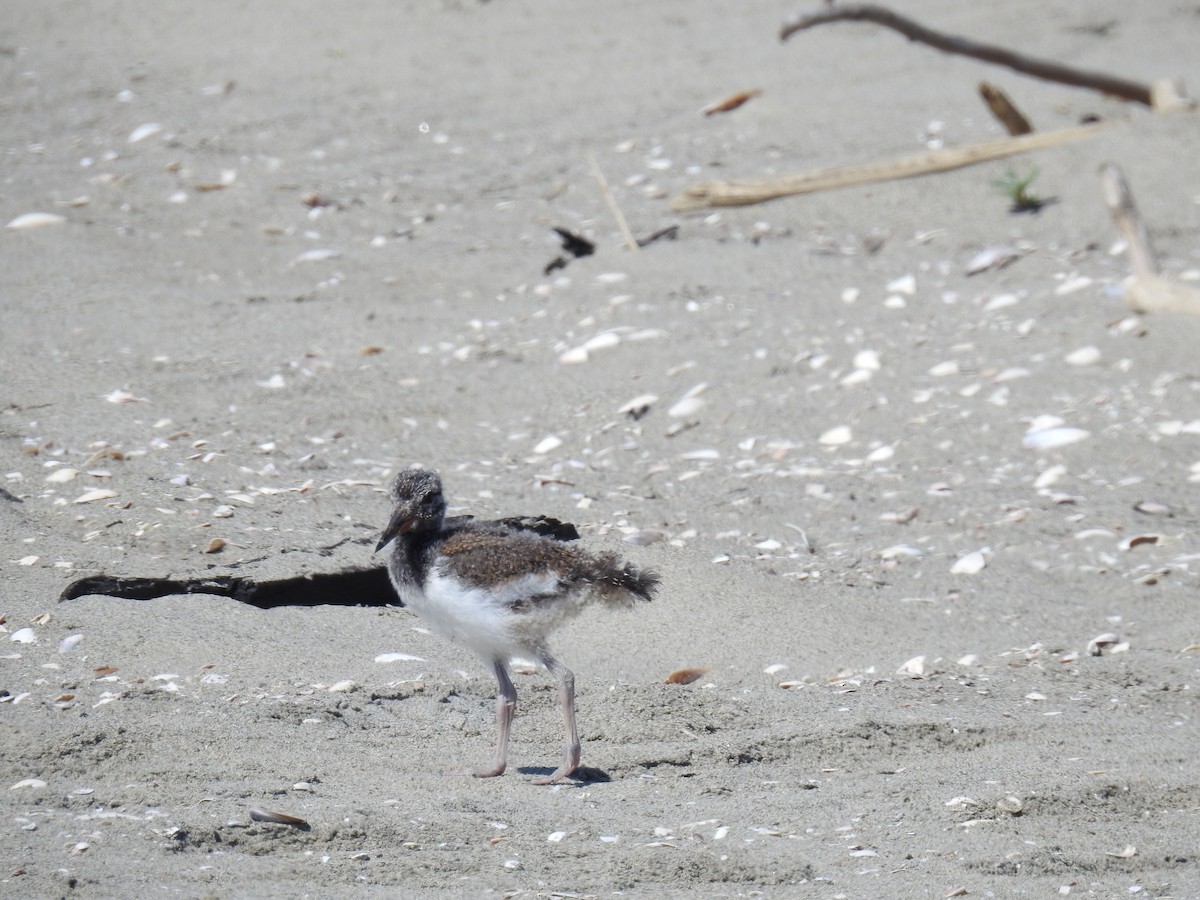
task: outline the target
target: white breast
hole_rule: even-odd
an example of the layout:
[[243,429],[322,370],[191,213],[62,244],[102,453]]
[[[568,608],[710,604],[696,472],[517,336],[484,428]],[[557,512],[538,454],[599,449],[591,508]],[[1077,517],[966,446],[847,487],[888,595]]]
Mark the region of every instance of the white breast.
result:
[[436,570],[431,572],[423,590],[412,588],[400,592],[402,602],[417,614],[436,632],[473,649],[487,659],[508,659],[514,656],[530,657],[544,634],[537,634],[542,629],[529,627],[538,617],[510,609],[512,603],[521,599],[554,592],[559,588],[557,578],[551,574],[529,575],[486,590],[467,587]]

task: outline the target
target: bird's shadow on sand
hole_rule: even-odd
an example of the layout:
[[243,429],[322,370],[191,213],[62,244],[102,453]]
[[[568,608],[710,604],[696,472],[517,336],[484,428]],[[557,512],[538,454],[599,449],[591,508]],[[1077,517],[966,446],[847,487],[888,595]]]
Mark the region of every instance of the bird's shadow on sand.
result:
[[[565,785],[579,785],[611,782],[611,778],[604,770],[593,767],[582,766],[568,778],[561,783]],[[537,777],[547,777],[555,770],[550,767],[523,766],[516,769],[520,774]]]

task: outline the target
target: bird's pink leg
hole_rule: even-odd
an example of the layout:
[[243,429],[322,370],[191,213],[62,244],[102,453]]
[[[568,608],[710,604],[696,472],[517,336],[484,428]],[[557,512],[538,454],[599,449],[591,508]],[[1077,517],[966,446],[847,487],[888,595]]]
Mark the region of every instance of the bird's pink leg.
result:
[[516,710],[517,694],[504,660],[495,660],[493,665],[498,687],[496,707],[498,735],[495,755],[492,765],[483,768],[452,771],[446,772],[447,775],[469,775],[481,778],[495,777],[504,773],[507,763],[507,750],[511,725]]
[[581,753],[576,724],[574,678],[573,673],[566,667],[548,654],[543,654],[541,661],[558,680],[559,696],[565,723],[567,739],[563,763],[549,776],[535,780],[535,784],[551,784],[559,782],[571,775],[579,768]]

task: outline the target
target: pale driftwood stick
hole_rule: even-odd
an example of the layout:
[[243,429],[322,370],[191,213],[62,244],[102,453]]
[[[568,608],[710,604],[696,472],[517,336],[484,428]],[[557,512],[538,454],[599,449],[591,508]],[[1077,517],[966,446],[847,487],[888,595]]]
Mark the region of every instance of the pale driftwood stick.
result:
[[1082,70],[1020,54],[1005,48],[935,31],[881,6],[871,5],[834,6],[808,15],[796,16],[781,28],[780,38],[784,41],[797,32],[835,21],[869,21],[896,30],[911,40],[923,43],[948,53],[963,55],[1004,66],[1028,75],[1077,87],[1087,88],[1147,105],[1153,105],[1151,86],[1101,73]]
[[1159,275],[1160,265],[1150,240],[1148,230],[1137,208],[1123,171],[1116,164],[1106,163],[1101,166],[1099,172],[1104,200],[1112,218],[1128,244],[1131,266],[1135,275]]
[[1124,174],[1116,164],[1104,164],[1100,169],[1102,191],[1105,202],[1118,228],[1128,243],[1132,274],[1124,283],[1126,303],[1136,312],[1174,312],[1200,316],[1200,290],[1164,277],[1160,273],[1159,262],[1151,244],[1146,226],[1138,211]]
[[606,179],[590,150],[586,156],[589,165],[603,196],[628,248],[634,251],[641,249],[632,233],[614,197]]
[[1076,127],[1058,131],[1003,138],[957,147],[940,149],[893,159],[853,165],[829,167],[803,173],[755,179],[704,182],[688,187],[672,201],[672,208],[682,213],[713,207],[750,205],[789,196],[854,185],[907,178],[955,169],[1061,144],[1093,135],[1107,126],[1101,124]]

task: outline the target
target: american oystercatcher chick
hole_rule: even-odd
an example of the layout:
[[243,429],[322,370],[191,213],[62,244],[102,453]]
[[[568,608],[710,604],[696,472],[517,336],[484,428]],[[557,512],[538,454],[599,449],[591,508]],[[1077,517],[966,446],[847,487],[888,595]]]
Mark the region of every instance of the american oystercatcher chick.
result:
[[652,598],[659,582],[658,576],[621,561],[612,553],[591,554],[563,542],[578,536],[572,527],[547,519],[510,519],[478,523],[468,516],[445,518],[446,502],[437,472],[413,469],[400,472],[390,488],[395,510],[376,547],[377,552],[395,541],[388,564],[390,579],[401,601],[440,634],[472,648],[491,664],[498,685],[497,708],[498,736],[494,761],[481,769],[450,773],[492,778],[505,772],[510,729],[518,697],[508,669],[513,656],[536,660],[557,678],[567,737],[563,763],[538,784],[559,782],[577,770],[581,758],[576,723],[573,673],[549,653],[547,636],[596,599],[612,607],[629,607]]

